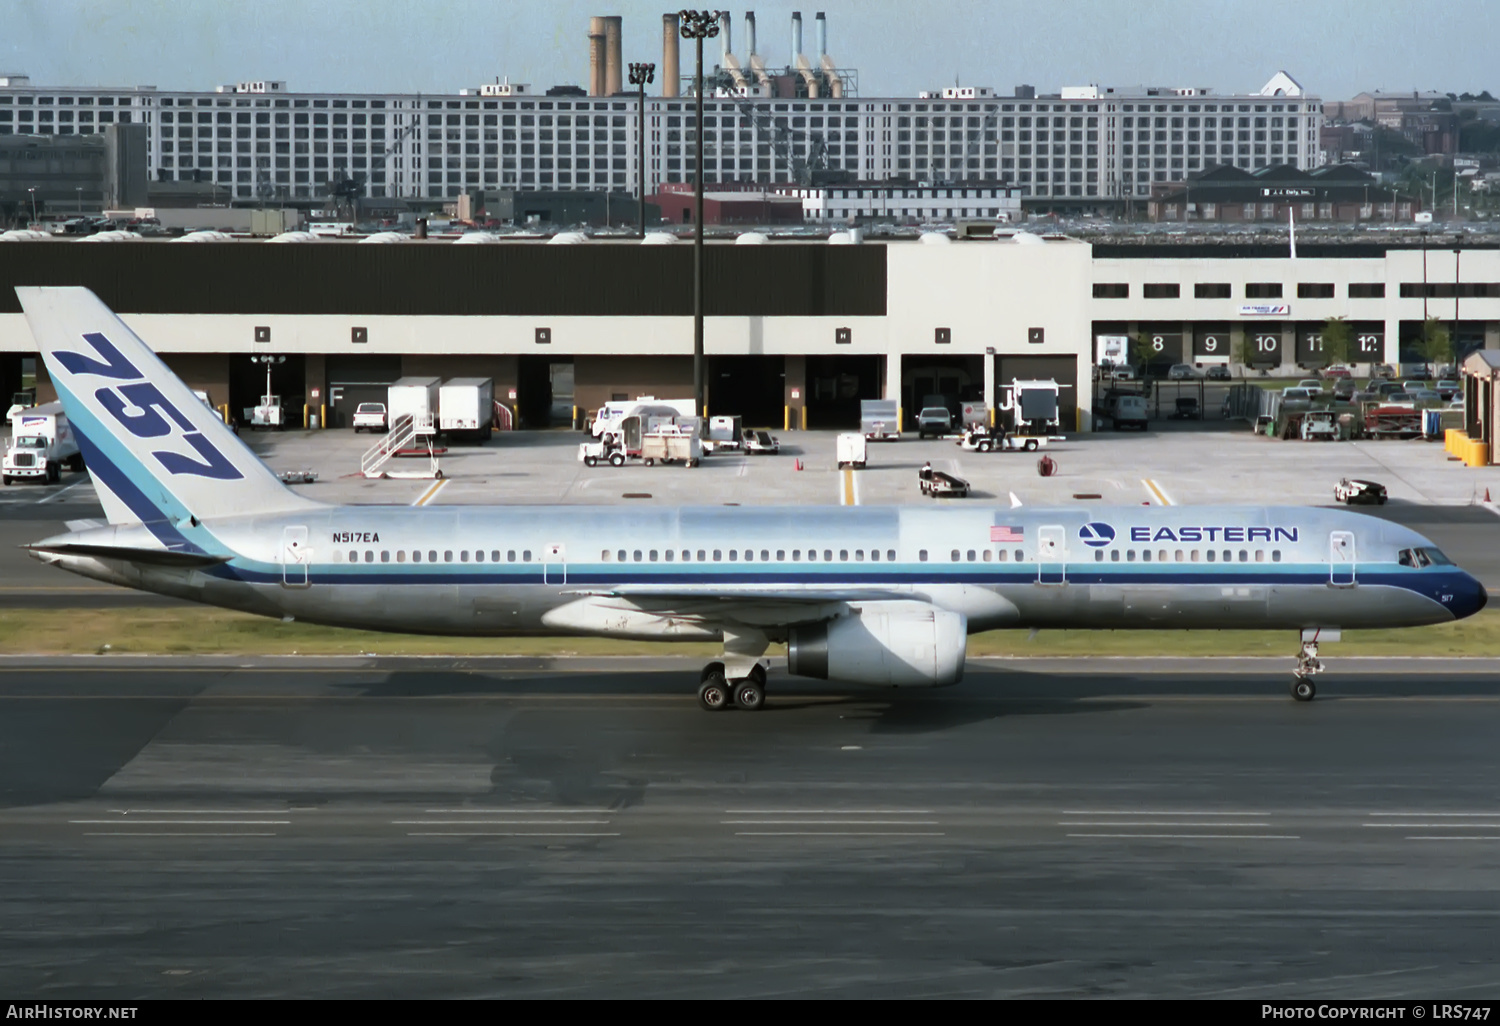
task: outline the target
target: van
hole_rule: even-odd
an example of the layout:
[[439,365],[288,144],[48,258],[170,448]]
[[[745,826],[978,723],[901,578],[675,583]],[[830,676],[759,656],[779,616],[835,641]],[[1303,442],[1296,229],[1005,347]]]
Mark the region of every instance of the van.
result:
[[1130,394],[1114,395],[1107,408],[1107,412],[1111,419],[1115,430],[1121,430],[1126,427],[1134,427],[1144,431],[1148,425],[1148,407],[1144,396]]

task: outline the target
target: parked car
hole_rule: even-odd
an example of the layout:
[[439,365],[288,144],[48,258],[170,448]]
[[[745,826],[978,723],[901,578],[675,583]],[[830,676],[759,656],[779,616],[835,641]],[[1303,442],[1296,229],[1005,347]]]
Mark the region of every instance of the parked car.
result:
[[1348,365],[1340,364],[1334,364],[1323,369],[1322,376],[1325,380],[1340,379],[1349,379],[1353,377],[1352,369]]
[[1438,381],[1433,388],[1445,402],[1451,400],[1462,393],[1462,386],[1459,381],[1451,379],[1444,379]]
[[1386,396],[1403,391],[1403,387],[1399,382],[1390,380],[1385,380],[1376,385],[1373,391],[1382,396]]
[[1323,385],[1321,380],[1317,378],[1299,379],[1296,387],[1307,389],[1321,393],[1323,389]]
[[1387,500],[1387,490],[1382,484],[1367,480],[1343,478],[1336,486],[1334,492],[1336,501],[1349,505],[1360,504],[1383,505]]
[[1412,401],[1427,403],[1438,403],[1444,401],[1439,393],[1435,390],[1424,388],[1417,388],[1407,390],[1407,395],[1411,397]]
[[1229,366],[1225,364],[1212,364],[1207,367],[1204,375],[1206,380],[1215,381],[1227,381],[1232,380],[1232,377]]
[[1148,427],[1148,408],[1144,396],[1129,394],[1121,394],[1109,397],[1106,404],[1105,412],[1111,419],[1115,430],[1121,430],[1127,427],[1136,427],[1143,431]]
[[376,402],[367,402],[359,404],[352,418],[352,425],[356,433],[362,430],[385,432],[388,428],[387,417],[387,410],[384,403]]
[[1427,382],[1425,378],[1418,379],[1414,378],[1400,382],[1402,390],[1409,392],[1427,388]]
[[1391,365],[1382,363],[1372,365],[1371,375],[1372,379],[1389,380],[1396,378],[1398,376],[1396,368]]
[[1179,363],[1171,366],[1168,373],[1168,380],[1196,380],[1199,376],[1193,365]]
[[775,454],[779,452],[779,440],[770,435],[768,431],[758,430],[744,430],[742,434],[742,450],[747,454]]
[[952,414],[946,407],[928,406],[920,410],[917,420],[919,438],[925,439],[930,435],[943,436],[952,430]]
[[1334,398],[1343,401],[1349,401],[1357,390],[1357,386],[1352,377],[1347,378],[1342,378],[1335,382],[1332,392]]
[[1283,401],[1309,401],[1321,398],[1323,393],[1320,388],[1315,389],[1302,386],[1291,386],[1283,389],[1282,394]]

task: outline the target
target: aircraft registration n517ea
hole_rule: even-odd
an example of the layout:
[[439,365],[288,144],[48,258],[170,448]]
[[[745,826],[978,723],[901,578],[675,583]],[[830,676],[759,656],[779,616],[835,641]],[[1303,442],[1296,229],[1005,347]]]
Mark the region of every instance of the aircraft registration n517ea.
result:
[[603,507],[391,507],[323,504],[290,491],[90,290],[25,286],[16,290],[104,507],[108,525],[59,535],[29,546],[35,558],[97,580],[262,615],[361,629],[458,635],[573,634],[656,640],[723,641],[724,655],[703,668],[698,700],[706,709],[762,707],[769,645],[786,642],[790,674],[884,687],[939,686],[961,679],[967,634],[997,628],[1283,629],[1300,633],[1302,645],[1292,683],[1294,698],[1312,699],[1318,640],[1345,629],[1410,627],[1467,618],[1485,606],[1487,592],[1424,537],[1402,526],[1341,510],[1273,506],[1056,508],[688,507],[625,511]]

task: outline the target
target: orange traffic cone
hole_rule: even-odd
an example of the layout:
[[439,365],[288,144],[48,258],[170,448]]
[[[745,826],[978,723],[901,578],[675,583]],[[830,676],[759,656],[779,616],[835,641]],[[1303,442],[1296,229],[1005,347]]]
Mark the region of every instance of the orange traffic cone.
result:
[[1484,500],[1486,504],[1491,503],[1491,499],[1490,492],[1489,488],[1486,488],[1485,500]]
[[801,471],[803,468],[802,462],[799,458],[795,460],[794,466],[796,471]]

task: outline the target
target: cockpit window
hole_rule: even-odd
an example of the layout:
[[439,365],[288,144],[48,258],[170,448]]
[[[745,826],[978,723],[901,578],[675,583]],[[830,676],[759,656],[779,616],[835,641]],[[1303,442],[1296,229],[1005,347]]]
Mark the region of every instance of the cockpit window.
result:
[[1398,563],[1403,566],[1414,568],[1422,568],[1433,566],[1453,565],[1451,560],[1435,547],[1420,547],[1409,549],[1401,550],[1398,556]]

